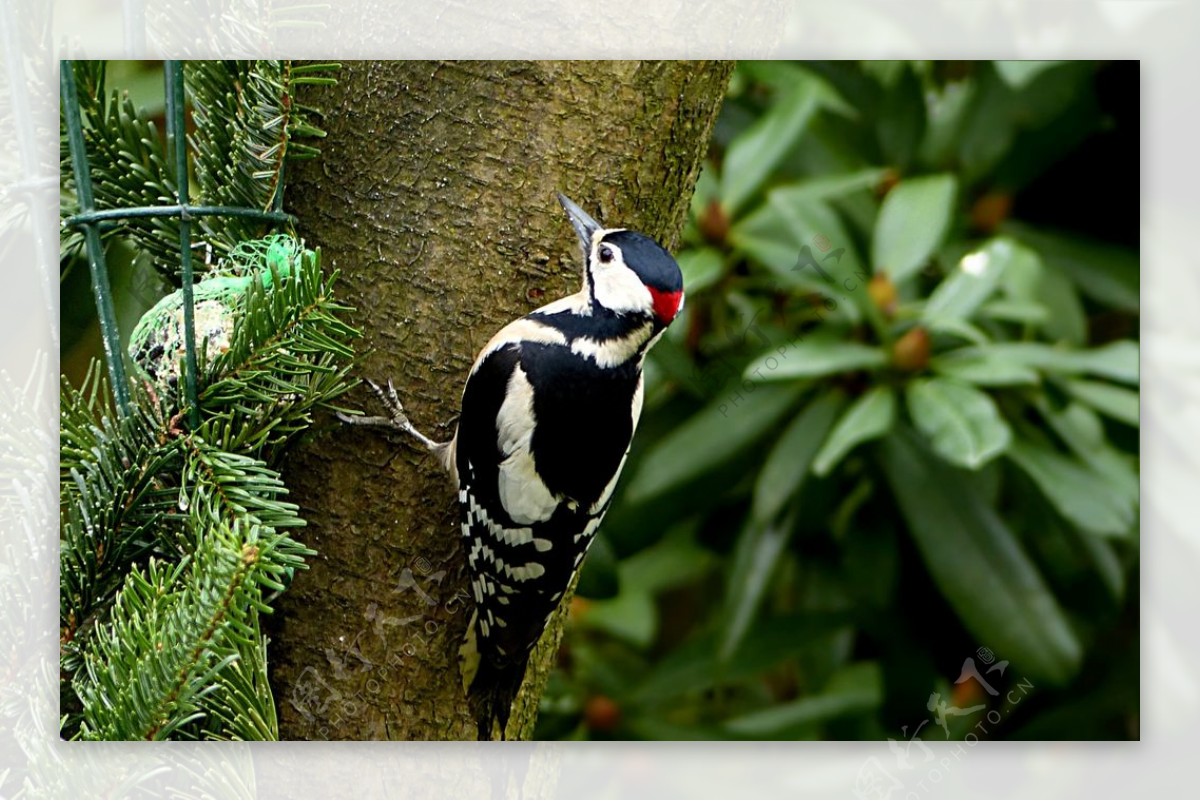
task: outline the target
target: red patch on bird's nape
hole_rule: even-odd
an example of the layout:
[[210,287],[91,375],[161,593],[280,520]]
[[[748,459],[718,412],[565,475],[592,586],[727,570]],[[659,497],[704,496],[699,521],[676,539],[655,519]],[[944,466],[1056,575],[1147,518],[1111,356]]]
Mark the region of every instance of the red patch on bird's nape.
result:
[[683,291],[666,291],[658,290],[652,287],[647,287],[651,295],[655,314],[664,326],[668,324],[677,316],[683,301]]

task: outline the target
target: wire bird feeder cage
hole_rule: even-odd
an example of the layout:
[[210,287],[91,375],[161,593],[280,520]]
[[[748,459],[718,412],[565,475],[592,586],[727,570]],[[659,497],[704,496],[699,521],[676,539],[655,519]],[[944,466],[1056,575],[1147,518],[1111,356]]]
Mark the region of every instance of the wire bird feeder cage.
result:
[[199,404],[198,397],[194,279],[192,260],[191,221],[200,216],[242,217],[277,223],[295,223],[295,217],[283,211],[283,180],[279,181],[273,197],[271,210],[233,206],[190,205],[184,93],[183,66],[181,61],[166,61],[164,67],[165,85],[166,161],[175,165],[178,204],[96,210],[72,60],[60,61],[60,88],[80,212],[63,221],[63,226],[81,229],[84,236],[93,292],[102,335],[105,359],[117,408],[122,416],[130,411],[130,394],[100,231],[103,225],[120,220],[151,217],[179,219],[179,252],[181,265],[184,360],[184,393],[190,426],[198,425]]

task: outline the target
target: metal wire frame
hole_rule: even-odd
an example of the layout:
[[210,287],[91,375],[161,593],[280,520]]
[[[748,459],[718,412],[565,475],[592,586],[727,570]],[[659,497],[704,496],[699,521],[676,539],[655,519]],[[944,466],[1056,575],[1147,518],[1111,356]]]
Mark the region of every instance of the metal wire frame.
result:
[[193,288],[194,278],[191,254],[191,220],[206,215],[252,218],[270,222],[295,222],[295,217],[282,211],[283,181],[279,180],[271,211],[242,207],[189,205],[188,157],[186,140],[183,65],[181,61],[165,61],[166,138],[167,162],[175,164],[178,204],[170,205],[96,210],[72,61],[65,60],[60,63],[60,88],[80,212],[64,221],[64,225],[81,229],[84,235],[93,291],[103,340],[105,358],[118,411],[126,416],[130,409],[130,393],[100,233],[100,229],[118,220],[151,217],[177,217],[180,221],[179,231],[185,342],[184,388],[190,426],[198,426],[199,418]]

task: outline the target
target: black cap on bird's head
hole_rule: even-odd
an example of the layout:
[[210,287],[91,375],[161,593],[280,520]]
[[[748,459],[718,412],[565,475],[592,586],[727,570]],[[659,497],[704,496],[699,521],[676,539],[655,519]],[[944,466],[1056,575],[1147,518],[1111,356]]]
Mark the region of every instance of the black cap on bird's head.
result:
[[580,240],[585,260],[585,285],[595,303],[618,314],[643,314],[653,318],[658,325],[665,326],[672,322],[682,309],[684,296],[682,274],[674,258],[657,242],[646,235],[624,229],[605,229],[571,200],[559,193],[558,198],[566,212]]

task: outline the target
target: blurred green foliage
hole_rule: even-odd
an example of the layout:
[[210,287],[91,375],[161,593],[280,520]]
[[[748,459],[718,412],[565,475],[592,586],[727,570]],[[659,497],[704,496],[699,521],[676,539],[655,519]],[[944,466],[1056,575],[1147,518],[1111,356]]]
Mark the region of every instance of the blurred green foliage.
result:
[[585,565],[558,669],[542,702],[539,738],[748,738],[921,739],[1132,738],[1138,737],[1138,318],[1136,65],[1077,62],[744,62],[734,75],[678,257],[686,278],[687,307],[651,356],[645,413],[618,499]]

